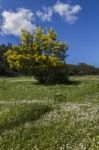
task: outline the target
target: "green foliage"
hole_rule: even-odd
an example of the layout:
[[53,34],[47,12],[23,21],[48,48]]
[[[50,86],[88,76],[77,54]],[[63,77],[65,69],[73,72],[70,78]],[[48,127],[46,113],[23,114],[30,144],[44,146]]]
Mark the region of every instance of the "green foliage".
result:
[[69,64],[67,65],[68,67],[68,75],[99,75],[99,68],[95,68],[95,67],[84,63],[80,63],[77,65],[75,65],[71,64],[73,65]]
[[44,67],[40,66],[36,67],[34,72],[34,76],[40,83],[51,84],[63,84],[67,83],[68,79],[67,75],[66,77],[67,71],[67,67],[63,65],[51,66],[45,66],[47,65],[43,66]]
[[22,31],[21,35],[22,33],[21,37],[22,45],[27,46],[31,46],[32,45],[33,37],[30,33],[24,30],[22,30]]
[[[22,31],[21,37],[22,43],[22,45],[18,46],[14,46],[6,52],[7,62],[9,63],[10,67],[18,70],[22,71],[27,74],[30,73],[34,75],[38,80],[39,81],[48,82],[52,81],[53,83],[55,78],[59,80],[57,81],[61,80],[61,78],[62,76],[66,76],[67,72],[66,70],[64,74],[60,73],[61,65],[63,69],[63,67],[65,63],[66,53],[66,51],[68,48],[67,44],[66,44],[59,40],[57,40],[57,36],[54,30],[53,29],[47,30],[46,29],[44,30],[39,27],[37,28],[36,28],[33,35],[26,31]],[[57,74],[63,75],[58,78],[56,78]],[[49,76],[48,77],[48,78],[45,77]],[[58,72],[59,69],[59,74]],[[41,78],[42,76],[42,80]],[[51,81],[50,79],[51,77]]]
[[11,49],[12,46],[9,42],[8,45],[1,44],[0,47],[0,75],[3,75],[1,76],[6,75],[12,75],[13,72],[10,68],[6,61],[6,59],[4,53],[5,53],[9,50],[7,49]]

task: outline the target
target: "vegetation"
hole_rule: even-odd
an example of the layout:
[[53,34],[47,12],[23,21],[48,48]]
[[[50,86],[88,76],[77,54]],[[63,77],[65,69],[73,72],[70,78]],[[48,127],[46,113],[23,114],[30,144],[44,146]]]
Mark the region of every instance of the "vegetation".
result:
[[98,76],[86,76],[82,77],[71,77],[71,82],[66,85],[63,84],[59,85],[42,85],[38,84],[36,80],[32,77],[22,77],[6,78],[4,77],[0,78],[0,150],[12,149],[17,150],[23,149],[25,150],[30,149],[47,150],[45,149],[52,150],[58,150],[62,149],[73,150],[85,150],[83,149],[90,150],[99,150],[99,80]]
[[[66,78],[68,73],[68,76],[74,75],[72,76],[79,75],[99,75],[99,68],[94,68],[96,67],[83,63],[79,63],[78,65],[68,64],[66,64],[66,67],[62,66],[60,68],[60,74],[63,70],[66,74],[67,75],[65,76]],[[9,65],[6,60],[5,53],[8,52],[9,49],[12,49],[12,45],[10,44],[6,45],[2,44],[1,46],[0,44],[0,76],[17,76],[21,74],[22,76],[22,74],[25,75],[28,73],[29,75],[33,75],[32,71],[27,71],[29,72],[25,71],[24,74],[22,71],[18,71],[15,69],[9,67]],[[46,76],[49,72],[49,76],[51,75],[53,71],[52,71],[54,68],[54,72],[55,74],[55,69],[54,67],[52,68],[52,67],[48,69],[52,69],[47,73],[46,73]],[[39,74],[42,75],[38,72],[40,71],[35,72],[38,73],[39,76]],[[58,67],[58,72],[59,70],[59,65]],[[47,72],[47,68],[46,67],[46,72]],[[40,69],[40,67],[37,68]],[[42,74],[43,76],[43,71]],[[56,76],[59,77],[61,76]],[[33,70],[34,72],[34,69]],[[56,70],[57,72],[57,69]],[[64,76],[64,73],[63,74]],[[40,76],[39,77],[40,79]]]
[[[52,29],[48,30],[44,30],[39,27],[35,31],[33,35],[28,32],[23,31],[21,36],[22,44],[15,46],[8,44],[7,46],[3,45],[0,46],[0,75],[2,76],[0,79],[0,150],[33,150],[98,150],[99,148],[99,76],[87,76],[92,74],[95,75],[99,75],[99,69],[89,65],[82,63],[75,65],[66,64],[65,60],[68,47],[67,45],[61,41],[57,40],[57,35]],[[68,81],[66,77],[71,75],[75,76],[70,78]],[[19,75],[16,77],[4,77],[4,75],[12,76]],[[29,77],[21,77],[21,75],[29,75]],[[85,74],[86,76],[80,76]]]
[[36,28],[34,33],[33,35],[30,33],[26,31],[22,30],[21,39],[21,44],[16,46],[11,44],[5,45],[4,44],[0,45],[0,75],[3,76],[13,76],[22,74],[25,75],[32,75],[41,83],[54,83],[52,84],[59,83],[67,83],[67,76],[72,75],[99,75],[99,68],[96,68],[90,65],[83,63],[79,63],[78,65],[74,65],[66,64],[66,54],[68,47],[68,45],[59,40],[57,40],[57,36],[56,32],[52,29],[49,30],[38,27],[39,28]]
[[89,65],[85,63],[80,63],[77,65],[75,65],[71,64],[73,65],[68,64],[68,75],[99,75],[99,68],[95,68],[94,66]]
[[[26,31],[22,31],[21,40],[22,38],[22,45],[18,46],[14,46],[6,52],[7,62],[9,63],[10,67],[23,72],[27,74],[31,74],[35,76],[37,80],[41,83],[51,83],[64,82],[67,80],[66,76],[67,72],[65,64],[66,52],[66,51],[68,48],[67,44],[66,44],[59,40],[57,40],[57,34],[52,29],[48,30],[44,30],[39,27],[37,28],[36,28],[33,35]],[[65,69],[64,70],[64,71],[61,70]]]
[[9,65],[7,63],[6,59],[4,55],[12,46],[9,42],[8,45],[3,45],[5,44],[0,45],[0,75],[4,76],[4,75],[8,76],[6,75],[12,75],[10,74],[14,75],[14,73],[12,69],[10,69]]

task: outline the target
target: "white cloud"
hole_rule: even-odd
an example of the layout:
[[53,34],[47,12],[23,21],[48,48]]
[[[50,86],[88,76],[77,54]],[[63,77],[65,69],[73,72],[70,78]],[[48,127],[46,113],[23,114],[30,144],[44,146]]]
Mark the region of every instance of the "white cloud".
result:
[[73,23],[78,19],[77,15],[81,10],[82,9],[80,5],[71,5],[69,2],[69,4],[58,1],[56,4],[50,7],[42,7],[42,10],[38,10],[35,14],[30,10],[29,9],[19,8],[15,11],[6,11],[6,10],[1,13],[2,20],[0,22],[0,28],[1,34],[10,34],[14,35],[19,36],[22,29],[24,29],[32,33],[36,26],[35,23],[35,18],[39,18],[43,21],[49,21],[49,23],[52,19],[52,17],[55,13],[57,14],[61,17],[64,18],[65,21],[69,23]]
[[53,9],[51,7],[45,8],[47,7],[43,7],[41,12],[40,10],[36,12],[36,16],[38,17],[43,21],[51,21],[51,20],[53,13]]
[[27,9],[20,8],[15,11],[17,12],[9,11],[4,11],[2,14],[2,16],[3,20],[2,18],[1,30],[2,34],[11,34],[19,36],[22,29],[29,30],[27,31],[32,32],[35,27],[35,23],[34,25],[32,22],[34,18],[33,16],[35,15],[31,12],[31,11]]
[[53,6],[51,7],[43,7],[42,10],[40,10],[36,12],[36,16],[38,17],[43,21],[51,21],[52,17],[54,14],[55,13],[59,15],[60,17],[64,18],[66,22],[70,23],[74,23],[78,18],[77,15],[81,10],[82,9],[80,5],[73,5],[65,3],[63,3],[59,1]]
[[82,9],[80,5],[74,5],[72,6],[71,4],[61,3],[59,0],[54,6],[53,8],[54,12],[55,12],[60,16],[66,19],[64,20],[67,21],[69,23],[74,23],[77,19],[78,18],[77,15],[81,10]]

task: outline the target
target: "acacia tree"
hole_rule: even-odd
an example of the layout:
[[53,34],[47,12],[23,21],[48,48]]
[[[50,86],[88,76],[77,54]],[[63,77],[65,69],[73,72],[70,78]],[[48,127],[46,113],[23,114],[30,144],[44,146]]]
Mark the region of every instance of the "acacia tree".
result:
[[[34,32],[32,36],[32,34],[28,32],[23,30],[21,36],[21,38],[22,44],[18,46],[14,46],[6,52],[7,63],[8,62],[10,66],[10,67],[24,72],[31,73],[41,82],[55,82],[56,78],[57,77],[58,77],[57,81],[63,80],[59,78],[60,74],[62,75],[63,74],[65,61],[66,56],[66,52],[68,48],[68,45],[59,40],[57,40],[57,36],[56,32],[52,29],[49,30],[40,28],[41,27],[37,27]],[[65,73],[64,75],[66,76]],[[65,72],[66,74],[66,71]]]

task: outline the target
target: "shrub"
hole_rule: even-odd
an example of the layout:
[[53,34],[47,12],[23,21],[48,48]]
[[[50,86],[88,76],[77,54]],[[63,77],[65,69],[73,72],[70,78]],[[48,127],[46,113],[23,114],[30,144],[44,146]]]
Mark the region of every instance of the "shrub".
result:
[[67,70],[66,66],[45,66],[41,67],[43,66],[38,66],[37,68],[36,66],[34,73],[33,73],[35,78],[41,83],[48,84],[63,84],[67,82],[68,80],[67,74],[68,70]]

